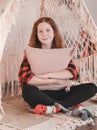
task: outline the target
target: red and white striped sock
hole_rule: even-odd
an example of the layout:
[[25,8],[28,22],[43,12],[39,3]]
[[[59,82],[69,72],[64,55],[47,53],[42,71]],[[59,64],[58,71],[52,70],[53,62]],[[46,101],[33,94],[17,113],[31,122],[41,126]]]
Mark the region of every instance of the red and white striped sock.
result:
[[50,114],[59,112],[61,109],[57,106],[51,105],[53,106],[48,106],[40,104],[36,105],[36,106],[34,110],[34,113],[37,114]]

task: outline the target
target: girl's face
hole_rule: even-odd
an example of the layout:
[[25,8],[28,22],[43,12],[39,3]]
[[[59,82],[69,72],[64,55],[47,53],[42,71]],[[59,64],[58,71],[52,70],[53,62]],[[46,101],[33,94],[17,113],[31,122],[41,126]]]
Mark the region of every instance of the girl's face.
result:
[[41,43],[42,48],[50,49],[52,45],[52,42],[54,38],[54,32],[52,27],[51,26],[51,25],[46,22],[41,22],[37,27],[37,34],[38,38]]

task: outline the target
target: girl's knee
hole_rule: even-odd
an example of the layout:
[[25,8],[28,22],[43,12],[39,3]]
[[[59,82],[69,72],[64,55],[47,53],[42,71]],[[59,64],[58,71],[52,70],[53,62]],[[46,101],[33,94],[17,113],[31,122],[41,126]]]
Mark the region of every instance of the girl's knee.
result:
[[33,91],[37,90],[35,91],[39,90],[37,87],[29,84],[25,84],[27,85],[24,85],[24,90],[25,88],[27,92],[28,89],[28,91],[32,91],[33,89]]
[[93,83],[89,83],[88,88],[89,86],[90,91],[95,94],[96,92],[97,94],[97,86]]
[[40,90],[35,86],[33,86],[28,84],[26,85],[25,85],[22,91],[23,98],[24,97],[29,97],[27,98],[32,97],[32,95],[34,95]]
[[35,86],[33,86],[28,84],[26,85],[25,85],[22,91],[22,95],[24,99],[31,107],[35,106],[36,102],[36,100],[35,100],[37,96],[37,94],[39,91],[39,89]]

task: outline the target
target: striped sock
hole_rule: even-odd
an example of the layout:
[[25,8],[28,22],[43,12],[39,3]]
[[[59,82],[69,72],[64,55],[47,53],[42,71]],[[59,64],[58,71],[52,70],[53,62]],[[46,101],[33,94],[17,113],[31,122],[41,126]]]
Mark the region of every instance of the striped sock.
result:
[[53,106],[48,106],[40,104],[36,105],[36,106],[34,110],[34,113],[37,114],[50,114],[59,112],[61,109],[57,106],[51,105]]
[[71,107],[73,109],[84,108],[84,105],[82,104],[78,104]]

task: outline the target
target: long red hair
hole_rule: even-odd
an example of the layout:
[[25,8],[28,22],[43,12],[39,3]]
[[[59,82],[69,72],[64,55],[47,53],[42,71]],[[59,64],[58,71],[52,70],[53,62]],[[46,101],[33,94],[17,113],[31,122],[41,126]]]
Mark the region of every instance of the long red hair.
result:
[[37,20],[34,24],[32,31],[31,38],[30,36],[29,46],[37,48],[41,48],[41,43],[38,39],[37,34],[37,26],[42,22],[46,22],[53,28],[54,34],[54,38],[52,42],[52,47],[50,48],[63,48],[64,47],[64,43],[60,33],[58,27],[54,21],[55,20],[53,20],[49,17],[41,17],[41,18]]

